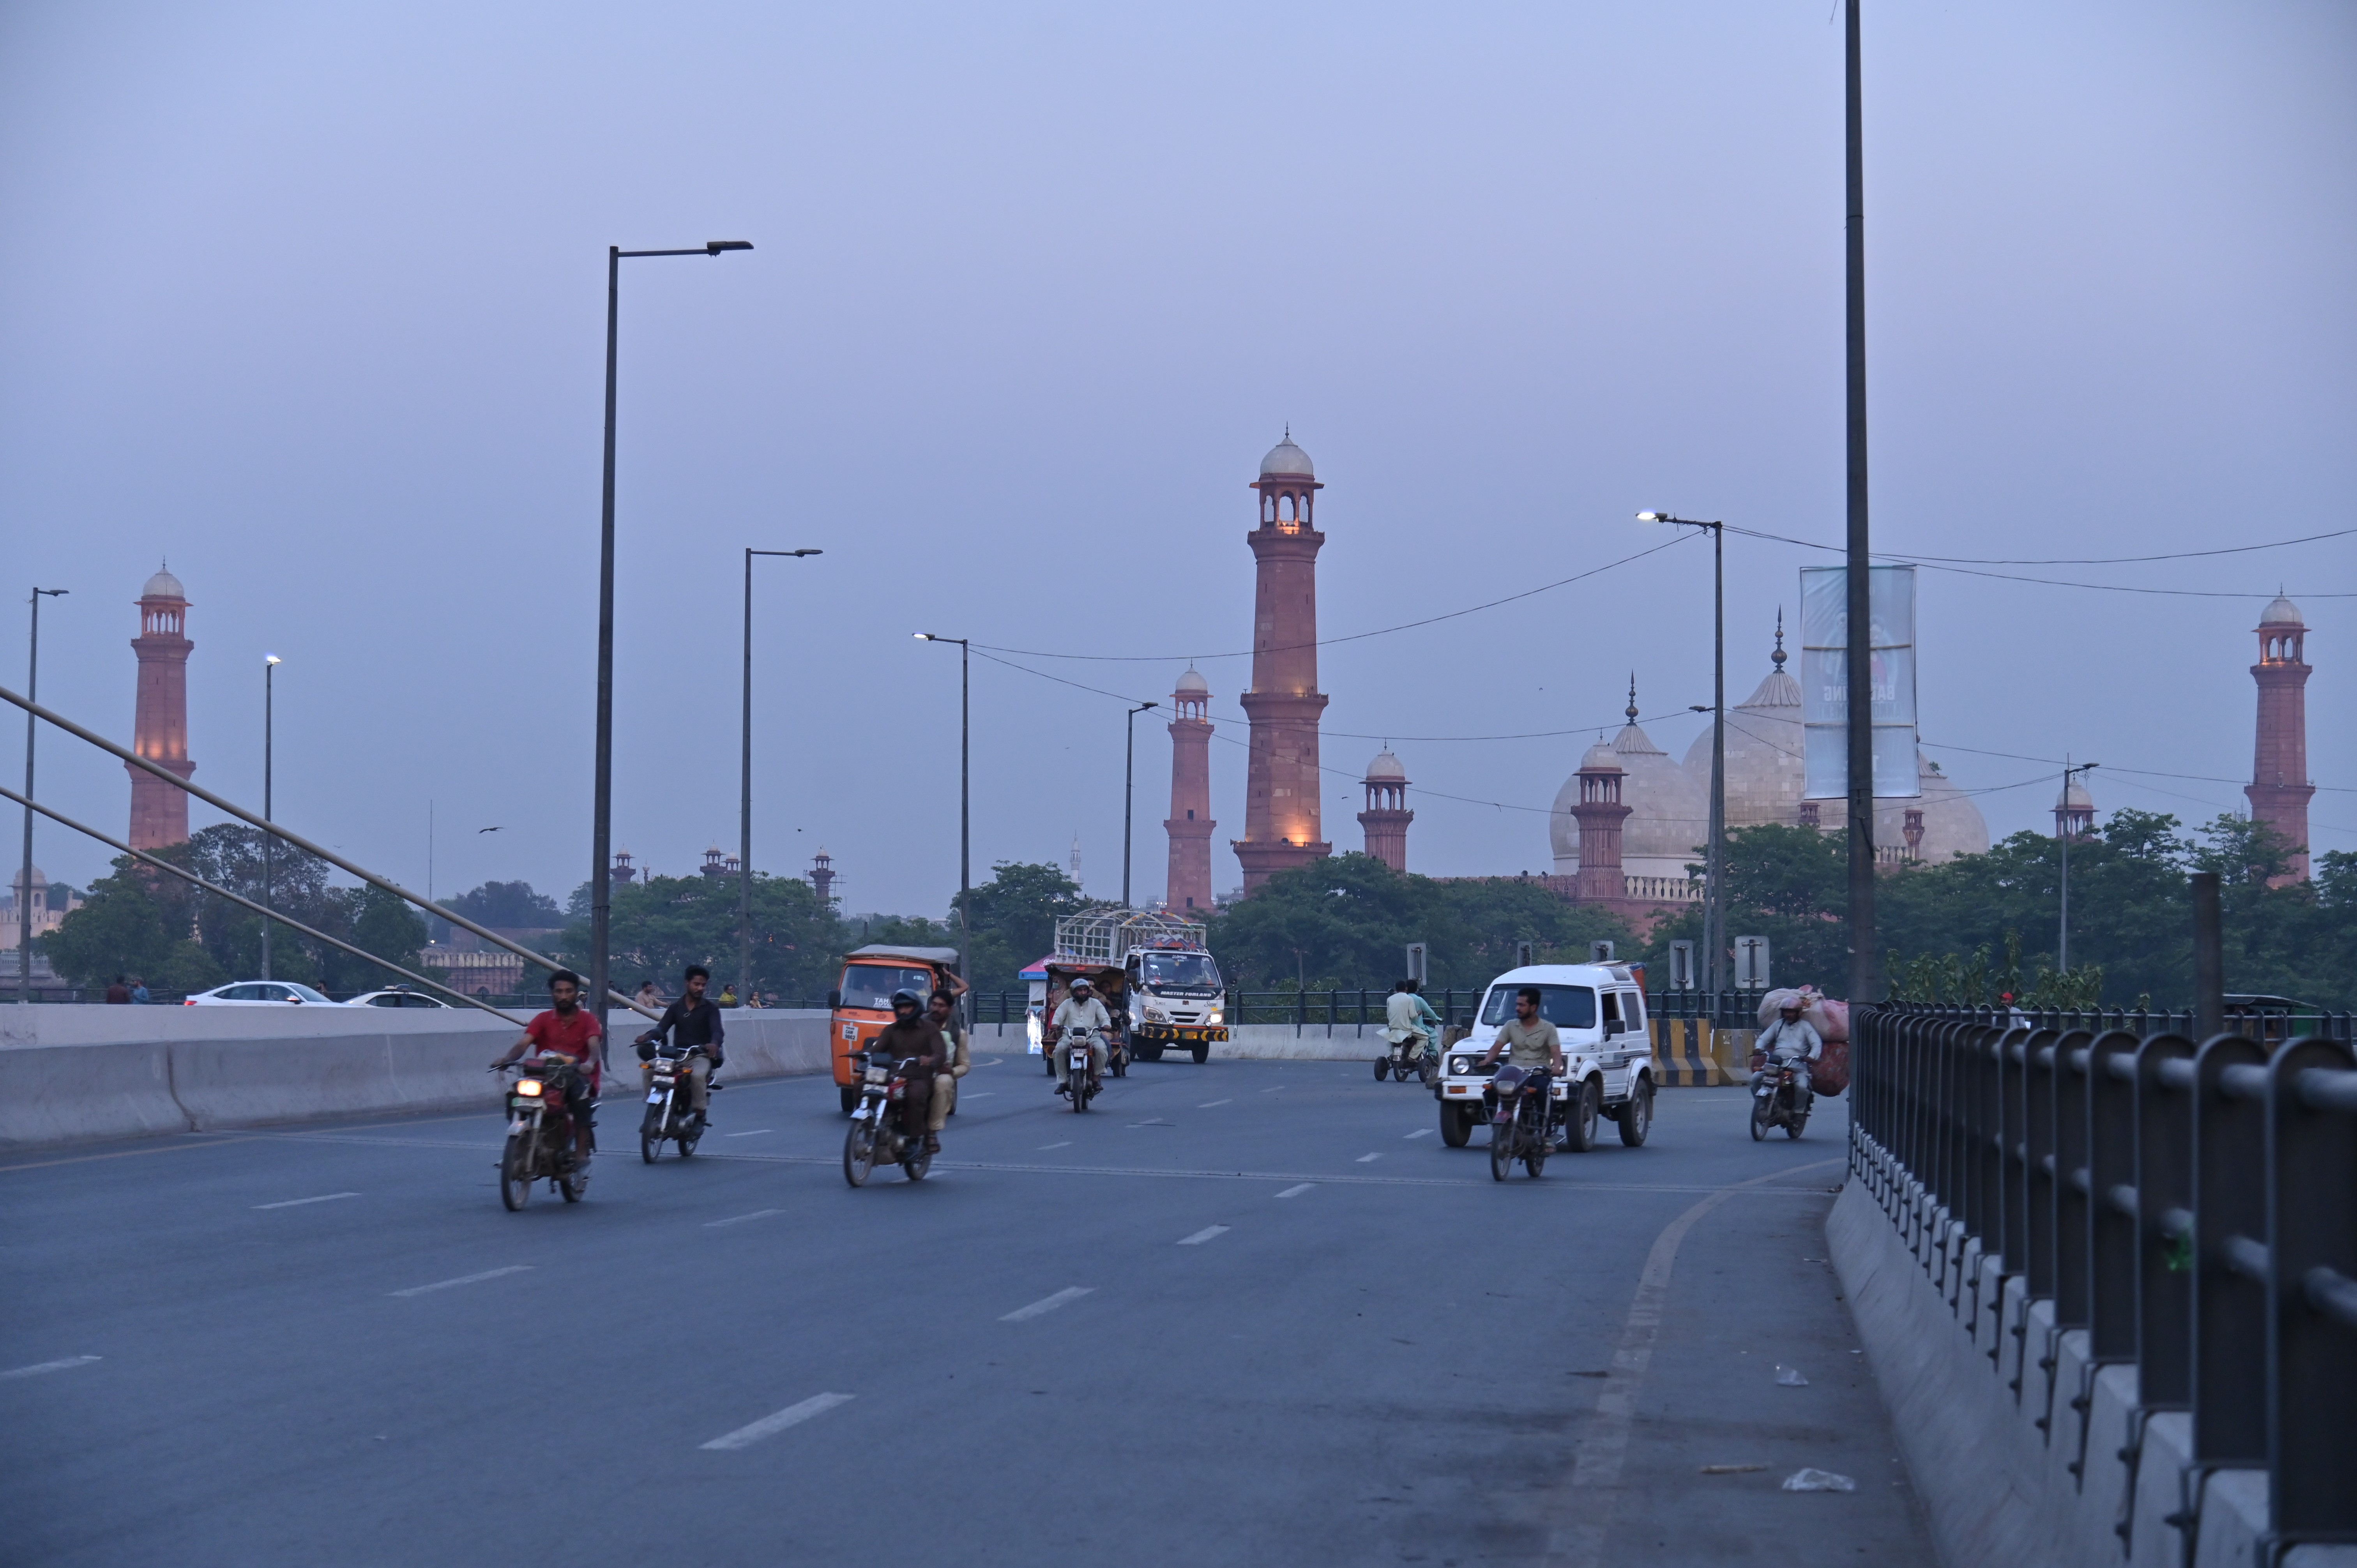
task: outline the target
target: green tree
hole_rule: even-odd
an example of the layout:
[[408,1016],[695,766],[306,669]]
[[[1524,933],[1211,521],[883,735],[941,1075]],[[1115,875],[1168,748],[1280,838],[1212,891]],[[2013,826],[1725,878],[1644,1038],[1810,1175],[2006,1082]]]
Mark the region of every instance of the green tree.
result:
[[[963,971],[976,988],[991,991],[1020,989],[1020,969],[1051,951],[1056,921],[1089,907],[1080,888],[1060,868],[1046,864],[998,862],[991,881],[973,889],[963,905],[973,949]],[[959,899],[953,898],[949,930],[954,934]],[[957,945],[952,933],[947,945]]]
[[149,877],[163,881],[163,874],[136,869],[138,863],[126,856],[116,859],[114,874],[91,884],[83,905],[69,912],[57,929],[38,939],[58,973],[79,986],[108,984],[118,974],[140,973],[159,985],[176,940],[167,920],[169,908],[149,886]]
[[[627,992],[649,977],[674,993],[686,965],[699,962],[711,969],[718,984],[735,984],[738,950],[739,897],[735,878],[655,877],[614,887],[609,927],[610,967],[617,988]],[[840,924],[819,902],[807,881],[755,874],[752,889],[753,986],[787,1001],[813,999],[830,986],[844,947]],[[556,956],[585,973],[588,965],[588,926],[585,917],[565,929]]]

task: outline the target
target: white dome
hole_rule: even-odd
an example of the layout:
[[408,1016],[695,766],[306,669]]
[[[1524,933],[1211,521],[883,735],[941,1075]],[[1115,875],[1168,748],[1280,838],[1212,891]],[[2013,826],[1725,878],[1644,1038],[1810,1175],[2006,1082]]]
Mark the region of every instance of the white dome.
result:
[[1602,770],[1623,771],[1618,755],[1608,742],[1600,740],[1583,754],[1578,769],[1583,772]]
[[1271,449],[1263,461],[1260,471],[1263,478],[1280,477],[1314,478],[1314,467],[1308,455],[1291,441],[1288,434],[1286,439]]
[[1174,689],[1174,694],[1179,696],[1198,696],[1208,697],[1211,693],[1211,689],[1205,680],[1192,666],[1178,678]]
[[[1622,871],[1627,875],[1684,878],[1687,865],[1700,863],[1708,828],[1707,792],[1632,721],[1605,748],[1624,772],[1620,801],[1631,810],[1623,824],[1621,839]],[[1578,826],[1571,811],[1579,801],[1580,783],[1576,772],[1560,789],[1551,812],[1551,838],[1557,874],[1570,874],[1578,866]]]
[[1409,781],[1404,766],[1396,756],[1386,748],[1370,762],[1365,771],[1364,782],[1386,782],[1394,781],[1404,784]]
[[2287,597],[2279,595],[2266,608],[2261,618],[2261,626],[2288,625],[2304,627],[2304,618],[2296,605]]
[[2078,779],[2072,778],[2058,797],[2056,803],[2058,809],[2093,810],[2093,803],[2088,791]]
[[186,599],[183,585],[165,565],[148,579],[142,592],[142,598],[159,598]]

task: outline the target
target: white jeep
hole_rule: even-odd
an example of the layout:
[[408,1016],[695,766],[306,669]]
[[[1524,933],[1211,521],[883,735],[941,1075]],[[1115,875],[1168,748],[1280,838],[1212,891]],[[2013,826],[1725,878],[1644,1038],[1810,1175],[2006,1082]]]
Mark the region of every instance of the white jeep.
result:
[[1491,982],[1469,1035],[1442,1053],[1442,1075],[1435,1086],[1442,1137],[1448,1147],[1464,1147],[1485,1116],[1483,1095],[1492,1073],[1478,1067],[1501,1025],[1514,1017],[1515,996],[1527,985],[1541,993],[1540,1015],[1557,1027],[1567,1069],[1552,1089],[1571,1152],[1587,1152],[1598,1141],[1600,1117],[1613,1119],[1623,1144],[1633,1147],[1645,1142],[1652,1118],[1655,1084],[1640,972],[1623,964],[1534,965],[1510,970]]

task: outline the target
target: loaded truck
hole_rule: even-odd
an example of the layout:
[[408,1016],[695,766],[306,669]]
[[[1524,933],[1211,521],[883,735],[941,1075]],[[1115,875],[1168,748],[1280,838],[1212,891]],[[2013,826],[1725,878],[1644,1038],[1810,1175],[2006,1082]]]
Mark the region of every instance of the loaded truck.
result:
[[[1058,974],[1082,970],[1092,974],[1132,1060],[1157,1061],[1167,1049],[1187,1052],[1200,1064],[1208,1058],[1211,1046],[1229,1038],[1224,1014],[1224,989],[1217,966],[1205,943],[1207,927],[1158,913],[1104,905],[1057,921],[1054,951],[1043,965]],[[1063,997],[1051,990],[1043,1000],[1049,1017]]]

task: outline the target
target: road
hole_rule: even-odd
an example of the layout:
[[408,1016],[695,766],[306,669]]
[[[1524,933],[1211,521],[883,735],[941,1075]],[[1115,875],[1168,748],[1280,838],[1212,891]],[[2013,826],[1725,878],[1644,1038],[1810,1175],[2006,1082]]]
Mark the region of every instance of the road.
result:
[[[1541,1179],[1492,1184],[1482,1150],[1441,1148],[1429,1093],[1339,1063],[1142,1064],[1079,1117],[1051,1097],[1036,1058],[984,1054],[929,1180],[844,1184],[834,1089],[818,1079],[750,1081],[716,1097],[714,1132],[693,1162],[639,1163],[630,1103],[612,1095],[588,1200],[500,1209],[495,1112],[188,1137],[15,1155],[0,1170],[0,1519],[12,1564],[719,1564],[877,1561],[1082,1564],[1932,1563],[1933,1557],[1824,1251],[1822,1223],[1842,1174],[1843,1107],[1828,1101],[1803,1140],[1749,1141],[1740,1090],[1664,1090],[1649,1145],[1555,1157]],[[1855,1493],[1790,1494],[1778,1483],[1805,1465],[1854,1477]]]

